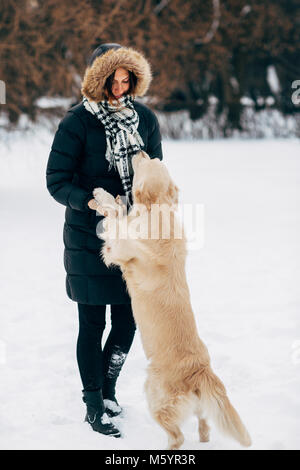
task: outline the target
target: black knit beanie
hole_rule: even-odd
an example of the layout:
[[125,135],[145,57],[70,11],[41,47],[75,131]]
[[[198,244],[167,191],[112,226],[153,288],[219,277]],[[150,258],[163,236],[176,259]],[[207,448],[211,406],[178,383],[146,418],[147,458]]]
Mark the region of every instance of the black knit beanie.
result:
[[105,43],[100,45],[93,51],[93,52],[88,60],[88,61],[87,65],[90,67],[96,58],[100,56],[106,52],[111,49],[118,49],[122,47],[120,44],[114,43]]

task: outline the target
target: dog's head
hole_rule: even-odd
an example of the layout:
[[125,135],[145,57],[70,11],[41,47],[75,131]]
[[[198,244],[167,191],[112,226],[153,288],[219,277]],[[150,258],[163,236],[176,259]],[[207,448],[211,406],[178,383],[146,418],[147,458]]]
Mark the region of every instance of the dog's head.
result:
[[142,151],[133,157],[132,162],[134,173],[132,190],[134,203],[137,204],[143,204],[150,211],[152,204],[166,204],[175,208],[177,208],[178,200],[178,188],[173,182],[165,165],[157,158],[151,159],[146,152]]

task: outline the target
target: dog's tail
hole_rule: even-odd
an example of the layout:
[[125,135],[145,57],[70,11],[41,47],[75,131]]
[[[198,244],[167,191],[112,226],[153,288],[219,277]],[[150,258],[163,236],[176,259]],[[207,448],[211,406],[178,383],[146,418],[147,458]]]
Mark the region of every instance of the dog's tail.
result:
[[213,372],[209,366],[203,368],[197,378],[196,390],[196,394],[200,400],[200,408],[207,412],[207,416],[211,418],[222,433],[229,435],[238,441],[242,445],[247,447],[251,445],[251,439],[237,412],[230,402],[227,396],[225,387],[221,381]]

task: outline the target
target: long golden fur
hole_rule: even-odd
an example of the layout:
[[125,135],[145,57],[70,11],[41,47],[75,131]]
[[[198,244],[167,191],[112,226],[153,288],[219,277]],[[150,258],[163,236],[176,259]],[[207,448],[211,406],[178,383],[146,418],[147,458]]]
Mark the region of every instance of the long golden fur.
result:
[[[152,160],[143,151],[133,158],[134,177],[133,184],[134,205],[129,215],[116,219],[116,212],[118,207],[113,197],[100,188],[94,191],[94,196],[99,204],[99,210],[106,213],[105,230],[101,236],[106,241],[101,252],[106,265],[120,265],[131,297],[134,316],[140,331],[144,350],[149,361],[148,372],[145,388],[150,410],[153,417],[168,434],[168,449],[177,449],[185,440],[179,426],[187,415],[193,413],[198,417],[200,442],[209,441],[209,427],[205,418],[212,418],[222,432],[231,436],[244,446],[251,446],[251,439],[238,414],[229,401],[224,385],[211,369],[209,355],[206,347],[198,335],[190,300],[190,296],[185,274],[186,242],[184,235],[180,238],[176,238],[182,227],[175,214],[178,195],[178,189],[171,179],[165,165],[157,159]],[[164,204],[171,210],[164,212],[155,220],[151,219],[150,209],[153,204]],[[166,216],[171,222],[169,239],[162,236],[163,226]],[[158,230],[158,237],[152,240],[147,237],[153,229]],[[138,237],[132,229],[133,225],[140,230]],[[118,232],[111,229],[117,222]],[[123,230],[128,230],[125,238]]]

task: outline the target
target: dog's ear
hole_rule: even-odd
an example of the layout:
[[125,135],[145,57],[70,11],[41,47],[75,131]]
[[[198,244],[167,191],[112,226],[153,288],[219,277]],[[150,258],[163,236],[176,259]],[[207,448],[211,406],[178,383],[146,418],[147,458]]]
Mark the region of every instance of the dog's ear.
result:
[[167,193],[167,196],[170,204],[174,204],[176,207],[177,209],[178,203],[178,197],[179,189],[172,181],[169,185]]

